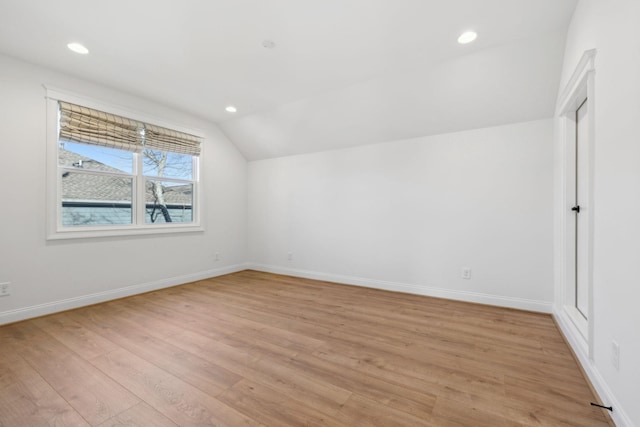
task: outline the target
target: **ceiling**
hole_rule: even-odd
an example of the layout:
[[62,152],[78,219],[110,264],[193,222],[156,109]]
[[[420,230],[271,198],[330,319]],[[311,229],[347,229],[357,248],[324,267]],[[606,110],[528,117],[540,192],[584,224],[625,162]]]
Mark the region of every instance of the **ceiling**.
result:
[[[0,53],[38,64],[183,110],[217,123],[249,160],[296,154],[551,117],[558,89],[565,33],[577,0],[126,0],[100,2],[83,0],[0,0]],[[458,45],[457,36],[469,28],[480,34],[474,44]],[[72,41],[83,43],[92,53],[81,57],[65,48]],[[233,116],[224,110],[231,103],[239,109]],[[264,48],[265,39],[275,42],[275,48]]]

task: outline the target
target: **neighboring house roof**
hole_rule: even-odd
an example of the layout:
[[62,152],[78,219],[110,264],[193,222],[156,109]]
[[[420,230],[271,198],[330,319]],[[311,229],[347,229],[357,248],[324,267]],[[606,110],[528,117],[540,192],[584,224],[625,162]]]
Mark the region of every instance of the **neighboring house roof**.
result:
[[[117,169],[90,158],[85,157],[76,153],[59,148],[59,160],[63,165],[74,166],[78,169],[78,173],[72,172],[64,172],[62,176],[62,201],[67,202],[90,202],[131,203],[132,180],[128,178],[80,173],[89,170],[111,172],[123,172]],[[177,185],[173,186],[163,186],[164,201],[169,205],[179,205],[190,206],[192,202],[192,185]],[[151,184],[147,182],[146,203],[154,203],[154,198],[151,190]]]
[[[192,190],[193,190],[191,185],[178,185],[169,187],[163,186],[165,202],[170,205],[185,205],[190,206],[192,203]],[[153,197],[147,192],[147,197],[146,203],[153,203]]]

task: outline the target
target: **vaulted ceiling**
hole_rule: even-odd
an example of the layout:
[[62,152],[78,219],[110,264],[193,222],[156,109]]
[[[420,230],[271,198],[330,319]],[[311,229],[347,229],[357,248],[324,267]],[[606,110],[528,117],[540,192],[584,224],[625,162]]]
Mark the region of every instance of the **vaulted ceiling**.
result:
[[[551,117],[556,99],[566,30],[577,0],[112,0],[105,2],[80,0],[1,0],[0,5],[0,53],[60,71],[171,106],[215,122],[250,160],[324,150]],[[478,40],[465,46],[456,43],[457,35],[470,28],[478,33]],[[70,52],[65,45],[73,40],[88,46],[91,54],[82,56]],[[235,105],[239,111],[232,115],[224,110],[227,105]]]

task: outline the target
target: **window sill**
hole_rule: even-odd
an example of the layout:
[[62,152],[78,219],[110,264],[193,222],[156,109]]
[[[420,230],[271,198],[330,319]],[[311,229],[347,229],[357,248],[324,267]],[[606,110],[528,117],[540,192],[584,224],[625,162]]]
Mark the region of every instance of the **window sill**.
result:
[[206,230],[200,225],[189,224],[187,225],[166,225],[162,225],[138,227],[134,226],[120,227],[108,228],[110,229],[88,227],[80,229],[76,228],[67,228],[49,233],[46,240],[63,240],[72,239],[95,238],[129,236],[152,235],[203,232]]

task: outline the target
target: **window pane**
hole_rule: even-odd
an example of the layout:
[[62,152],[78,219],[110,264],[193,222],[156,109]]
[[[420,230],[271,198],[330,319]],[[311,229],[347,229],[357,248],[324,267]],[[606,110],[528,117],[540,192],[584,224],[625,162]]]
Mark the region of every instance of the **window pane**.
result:
[[173,182],[165,182],[157,180],[146,180],[145,184],[146,192],[145,196],[146,200],[146,223],[165,223],[169,222],[180,223],[193,222],[192,210],[193,202],[193,184],[177,184]]
[[125,178],[90,174],[79,172],[62,172],[62,225],[67,226],[82,226],[128,224],[132,224],[132,178]]
[[179,154],[149,149],[143,150],[143,174],[149,176],[163,178],[161,177],[191,180],[193,175],[193,167],[192,156],[183,154]]
[[59,148],[59,164],[63,166],[72,166],[79,169],[92,170],[97,170],[109,172],[119,172],[132,173],[133,167],[133,153],[126,151],[99,146],[60,141]]

